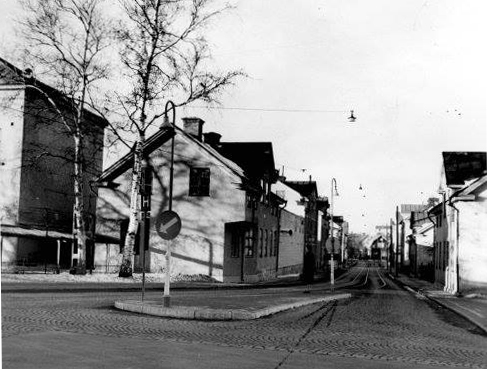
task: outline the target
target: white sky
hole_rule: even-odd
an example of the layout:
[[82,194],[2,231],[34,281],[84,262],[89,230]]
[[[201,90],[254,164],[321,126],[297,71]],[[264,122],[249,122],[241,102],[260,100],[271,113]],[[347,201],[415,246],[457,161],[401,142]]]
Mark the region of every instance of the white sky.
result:
[[[223,69],[243,69],[251,77],[240,82],[222,98],[223,107],[273,109],[344,111],[325,113],[248,111],[230,110],[180,109],[177,116],[199,116],[207,122],[203,129],[221,133],[224,141],[272,141],[277,168],[284,166],[287,179],[304,179],[311,175],[316,180],[321,195],[329,197],[331,177],[336,177],[340,196],[335,198],[335,213],[347,217],[352,232],[373,231],[376,224],[386,224],[394,214],[395,205],[403,203],[420,203],[435,194],[439,181],[442,151],[485,151],[487,147],[486,102],[485,6],[482,0],[467,1],[449,0],[424,1],[358,0],[234,0],[237,9],[226,15],[210,29],[207,37],[212,44],[215,63]],[[12,45],[12,15],[19,13],[14,1],[0,0],[0,48]],[[348,123],[347,118],[352,108],[358,118],[355,123]],[[358,191],[360,183],[365,191]]]

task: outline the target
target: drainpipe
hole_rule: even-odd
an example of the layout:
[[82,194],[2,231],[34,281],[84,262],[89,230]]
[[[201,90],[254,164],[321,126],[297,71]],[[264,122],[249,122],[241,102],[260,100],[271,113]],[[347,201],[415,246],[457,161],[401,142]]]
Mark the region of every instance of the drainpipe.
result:
[[277,213],[278,220],[277,235],[277,241],[275,238],[274,243],[275,241],[277,246],[276,249],[276,269],[275,267],[276,273],[276,278],[278,273],[279,265],[279,261],[280,241],[281,222],[281,218],[282,210],[286,209],[287,204],[287,200],[286,200],[283,206],[284,207],[281,207],[277,206],[278,215]]
[[456,218],[455,216],[456,224],[456,234],[455,245],[456,253],[455,257],[456,269],[456,294],[460,294],[460,288],[459,281],[460,283],[459,272],[459,217],[460,213],[458,207],[457,209],[450,198],[449,202],[449,206],[453,208],[456,212]]

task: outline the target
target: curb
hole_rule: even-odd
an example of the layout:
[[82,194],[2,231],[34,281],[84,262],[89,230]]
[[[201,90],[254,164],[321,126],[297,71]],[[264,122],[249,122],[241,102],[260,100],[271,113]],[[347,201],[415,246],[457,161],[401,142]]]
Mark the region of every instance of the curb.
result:
[[217,320],[221,321],[240,320],[253,320],[287,310],[321,302],[325,302],[351,298],[351,293],[344,293],[335,295],[283,304],[269,307],[253,311],[249,311],[245,309],[215,309],[184,306],[170,307],[163,307],[160,302],[154,301],[146,301],[144,302],[135,300],[115,301],[114,306],[118,309],[131,312],[162,317],[193,320]]
[[442,302],[435,298],[430,296],[419,289],[412,287],[397,279],[390,274],[388,274],[389,278],[393,279],[397,283],[401,285],[401,287],[414,294],[419,298],[423,300],[427,299],[427,300],[431,301],[452,312],[460,316],[465,319],[478,328],[487,336],[487,328],[473,320],[470,316]]
[[[8,286],[5,289],[2,285],[1,293],[44,293],[83,292],[136,292],[141,291],[141,283],[135,283],[133,284],[128,284],[115,286],[111,285],[105,286],[107,285],[100,284],[92,286],[78,286],[75,284],[70,285],[66,284],[54,287],[47,287],[43,288],[41,283],[38,288],[33,287],[23,288],[19,288]],[[292,282],[285,284],[261,284],[257,285],[247,284],[223,285],[216,284],[212,285],[178,285],[175,283],[171,285],[171,290],[210,290],[253,289],[274,288],[287,287],[295,285],[301,285],[303,282]],[[146,284],[145,289],[148,290],[163,290],[164,286],[164,283]]]
[[[107,292],[136,292],[141,291],[142,286],[141,282],[134,283],[114,282],[100,283],[94,282],[80,283],[58,282],[60,283],[48,282],[48,286],[44,287],[47,283],[37,282],[31,282],[28,287],[21,287],[25,283],[19,282],[3,282],[1,285],[1,293],[57,293],[74,292],[72,293],[96,292],[100,291]],[[171,282],[171,289],[176,290],[225,290],[281,288],[304,285],[304,282],[298,278],[292,278],[286,279],[278,279],[253,283],[217,283],[191,282]],[[146,282],[145,290],[163,290],[164,286],[164,282]],[[316,277],[315,283],[321,282],[323,278]]]

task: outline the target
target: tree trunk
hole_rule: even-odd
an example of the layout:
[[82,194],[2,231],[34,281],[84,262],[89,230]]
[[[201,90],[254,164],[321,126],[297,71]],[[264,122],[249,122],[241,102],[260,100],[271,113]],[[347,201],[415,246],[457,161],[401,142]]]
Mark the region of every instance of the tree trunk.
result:
[[83,153],[81,133],[78,129],[74,138],[75,144],[74,177],[74,214],[75,220],[74,224],[78,250],[78,261],[77,266],[75,269],[76,274],[86,274],[86,232],[84,214],[84,193],[83,189],[84,185],[83,180],[83,160],[82,155]]
[[123,257],[119,273],[119,277],[131,277],[133,273],[134,257],[134,251],[135,239],[139,223],[140,197],[140,190],[141,174],[143,154],[143,147],[145,140],[145,133],[139,131],[134,156],[133,172],[131,186],[131,194],[130,213],[128,229],[124,244]]

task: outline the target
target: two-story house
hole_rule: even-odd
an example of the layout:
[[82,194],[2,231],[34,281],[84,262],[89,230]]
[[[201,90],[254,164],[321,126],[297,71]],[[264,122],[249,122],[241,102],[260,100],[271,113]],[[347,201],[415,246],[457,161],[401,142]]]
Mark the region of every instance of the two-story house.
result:
[[462,293],[475,289],[487,289],[487,250],[484,243],[487,238],[487,171],[486,160],[487,154],[483,152],[444,152],[442,174],[439,191],[442,196],[442,201],[427,212],[434,221],[434,258],[435,282],[443,284],[446,291],[453,293]]
[[[219,280],[234,282],[260,280],[276,274],[278,257],[280,206],[285,202],[270,190],[277,179],[271,142],[220,142],[221,135],[211,132],[203,134],[203,121],[198,118],[183,118],[184,129],[165,126],[147,140],[144,149],[147,165],[146,183],[150,182],[151,193],[150,204],[150,217],[143,222],[149,230],[146,234],[148,246],[145,263],[149,272],[161,272],[165,270],[165,255],[168,245],[172,249],[171,273],[208,275]],[[100,271],[117,269],[121,259],[119,246],[109,239],[119,238],[123,246],[123,234],[121,225],[128,220],[130,184],[134,152],[130,152],[105,171],[98,181],[106,186],[100,189],[100,198],[98,210],[98,231],[105,236],[97,245],[99,252],[95,261]],[[180,235],[172,241],[163,240],[153,227],[160,213],[167,210],[171,143],[174,136],[174,175],[173,210],[181,217],[182,227]],[[135,261],[135,269],[140,268],[142,264],[140,254]]]

